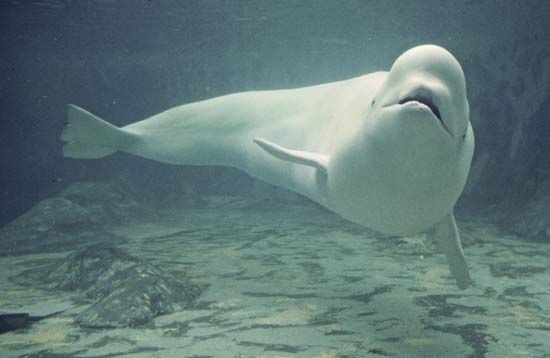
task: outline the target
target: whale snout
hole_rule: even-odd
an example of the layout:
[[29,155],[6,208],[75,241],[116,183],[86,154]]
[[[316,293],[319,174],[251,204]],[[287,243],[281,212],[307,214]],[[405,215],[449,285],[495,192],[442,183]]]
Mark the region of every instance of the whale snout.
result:
[[415,110],[430,114],[446,133],[453,136],[446,122],[445,115],[445,110],[448,94],[443,85],[434,80],[428,81],[422,81],[422,79],[416,78],[403,88],[403,90],[398,92],[385,104],[381,107],[393,107],[398,110],[402,110],[411,111]]
[[457,60],[446,49],[433,45],[423,45],[407,51],[398,58],[393,65],[384,84],[378,92],[376,96],[382,107],[390,107],[394,113],[402,112],[406,115],[415,111],[418,115],[429,119],[430,114],[436,124],[447,134],[457,139],[466,131],[469,114],[464,75],[461,67]]

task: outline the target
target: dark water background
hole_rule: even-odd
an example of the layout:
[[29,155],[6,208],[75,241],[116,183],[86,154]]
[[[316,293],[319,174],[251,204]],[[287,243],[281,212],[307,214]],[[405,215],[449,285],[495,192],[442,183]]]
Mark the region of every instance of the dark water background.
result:
[[181,177],[208,185],[223,181],[223,174],[232,172],[210,168],[173,167],[122,154],[95,161],[63,159],[59,137],[65,120],[64,111],[66,103],[74,103],[117,125],[135,122],[173,106],[234,92],[249,90],[297,87],[339,80],[389,68],[396,57],[406,49],[423,43],[434,43],[448,48],[462,63],[466,74],[477,144],[471,182],[460,202],[462,207],[472,211],[496,207],[512,210],[527,202],[550,177],[550,99],[546,84],[550,83],[549,40],[550,1],[441,1],[437,0],[409,1],[156,1],[121,0],[71,1],[1,1],[0,6],[0,169],[0,225],[15,218],[41,199],[53,195],[74,181],[108,179],[124,172],[151,191],[170,191]]

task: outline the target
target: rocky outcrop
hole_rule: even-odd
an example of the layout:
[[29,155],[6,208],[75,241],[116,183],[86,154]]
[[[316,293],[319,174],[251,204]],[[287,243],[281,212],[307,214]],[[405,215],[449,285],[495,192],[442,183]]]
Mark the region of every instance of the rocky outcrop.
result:
[[33,253],[64,251],[74,249],[86,244],[101,242],[121,242],[121,238],[104,229],[109,225],[138,220],[145,217],[154,217],[164,210],[185,210],[191,208],[219,208],[224,209],[270,208],[286,205],[314,205],[302,196],[257,180],[234,169],[226,168],[213,168],[210,176],[206,172],[198,173],[207,178],[214,176],[216,180],[200,182],[190,180],[183,171],[174,171],[171,176],[157,180],[146,180],[128,175],[120,176],[110,181],[92,182],[77,182],[70,185],[57,196],[41,201],[20,217],[0,229],[0,255],[19,255]]
[[519,34],[515,40],[490,47],[486,50],[475,54],[463,64],[467,73],[472,125],[476,135],[476,151],[468,183],[461,203],[469,210],[476,209],[483,211],[490,209],[505,215],[516,213],[518,208],[528,204],[532,199],[536,202],[539,188],[550,176],[550,166],[547,159],[550,154],[550,142],[546,139],[550,124],[548,118],[550,99],[550,54],[547,42],[536,37],[536,33]]
[[26,213],[0,230],[0,255],[20,255],[47,252],[65,251],[92,242],[122,242],[123,238],[109,232],[98,226],[94,216],[89,210],[63,197],[55,197],[43,200]]
[[77,182],[70,185],[58,195],[58,196],[84,208],[87,212],[89,220],[94,223],[109,223],[129,220],[134,216],[144,210],[139,204],[139,193],[131,181],[121,176],[110,181],[94,182]]
[[89,308],[78,314],[75,321],[85,327],[105,328],[143,325],[156,316],[191,307],[201,291],[199,287],[185,280],[181,280],[153,265],[132,256],[117,248],[99,245],[94,245],[78,250],[62,260],[45,268],[42,267],[26,271],[14,278],[16,282],[34,287],[56,290],[75,291],[85,299],[93,302]]
[[45,199],[41,201],[20,217],[0,229],[0,255],[19,255],[33,253],[63,251],[70,250],[85,244],[101,242],[121,242],[123,239],[103,229],[105,225],[132,219],[144,213],[144,207],[139,205],[132,185],[120,177],[110,182],[81,182],[73,184],[57,196]]

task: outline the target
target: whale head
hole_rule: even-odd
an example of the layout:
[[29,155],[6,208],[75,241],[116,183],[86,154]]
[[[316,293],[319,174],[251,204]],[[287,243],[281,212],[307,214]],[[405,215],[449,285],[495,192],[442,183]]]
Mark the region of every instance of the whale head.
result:
[[423,45],[408,50],[396,59],[385,79],[374,96],[369,113],[368,124],[370,133],[376,132],[376,138],[390,144],[393,148],[393,152],[404,157],[415,155],[414,161],[417,167],[423,167],[423,161],[428,167],[434,164],[438,166],[444,161],[453,160],[453,154],[460,154],[462,149],[473,145],[473,134],[469,120],[469,110],[464,73],[459,63],[452,54],[443,48],[435,45]]
[[[331,185],[336,186],[342,199],[341,210],[354,220],[384,232],[401,234],[414,232],[430,225],[450,211],[463,190],[468,175],[474,148],[473,132],[469,120],[469,111],[464,74],[459,63],[446,49],[433,45],[423,45],[408,50],[396,59],[389,72],[382,76],[375,94],[368,101],[372,101],[363,118],[363,128],[356,133],[354,144],[341,153],[346,159],[332,172]],[[362,214],[360,207],[367,198],[376,209],[376,214]]]
[[373,101],[372,107],[378,110],[384,116],[402,119],[420,120],[425,119],[430,120],[441,133],[457,140],[467,134],[469,119],[469,111],[464,74],[460,65],[453,55],[443,48],[435,45],[423,45],[408,50],[396,59],[385,81],[378,91]]

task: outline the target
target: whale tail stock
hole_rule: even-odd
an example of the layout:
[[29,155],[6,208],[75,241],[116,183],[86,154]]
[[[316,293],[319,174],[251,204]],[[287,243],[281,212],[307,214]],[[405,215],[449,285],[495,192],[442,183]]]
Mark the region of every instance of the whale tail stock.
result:
[[102,158],[126,147],[133,140],[134,135],[103,120],[91,113],[75,105],[69,104],[66,109],[67,117],[67,123],[61,135],[61,140],[65,143],[63,147],[63,156],[72,158],[91,159]]

